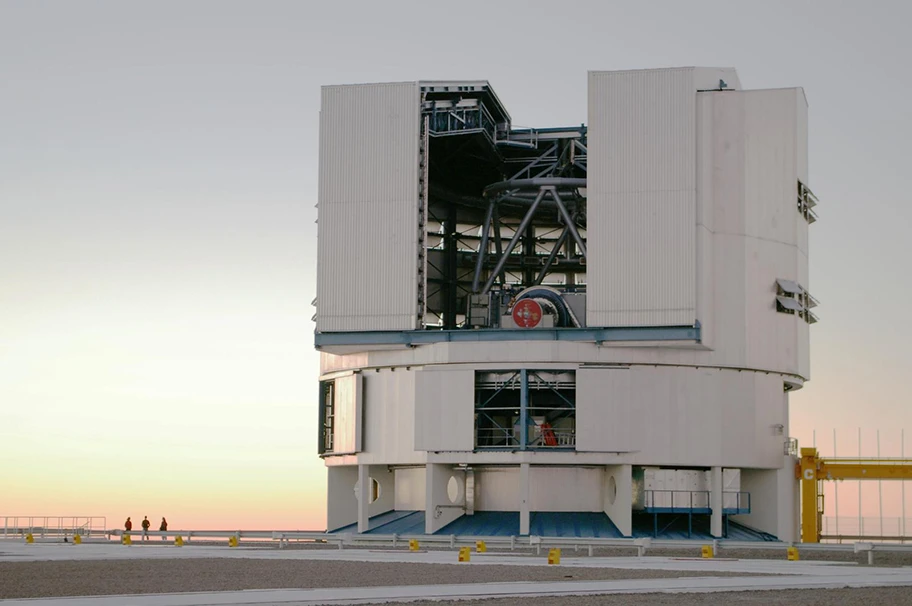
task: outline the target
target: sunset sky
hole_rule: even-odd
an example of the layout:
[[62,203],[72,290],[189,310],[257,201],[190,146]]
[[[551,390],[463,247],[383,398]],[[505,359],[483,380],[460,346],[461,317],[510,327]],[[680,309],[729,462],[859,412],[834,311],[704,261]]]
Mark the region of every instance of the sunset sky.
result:
[[[488,79],[519,126],[585,123],[587,71],[694,65],[737,67],[743,88],[805,87],[810,107],[810,186],[820,199],[819,222],[811,226],[811,293],[821,301],[820,322],[812,327],[812,382],[792,397],[791,434],[806,446],[816,442],[829,455],[836,428],[839,455],[858,454],[857,431],[863,429],[863,455],[875,455],[878,429],[883,456],[900,456],[900,429],[907,428],[906,455],[912,454],[907,311],[910,303],[912,131],[909,24],[912,4],[901,2],[319,2],[63,2],[0,0],[0,515],[96,515],[118,528],[125,517],[168,517],[172,528],[323,529],[325,522],[325,472],[315,450],[318,357],[313,348],[316,243],[317,139],[321,84],[435,79]],[[900,487],[884,485],[884,514],[899,516]],[[840,516],[857,514],[857,494],[848,485],[840,491]],[[865,495],[865,515],[877,514],[876,487]]]

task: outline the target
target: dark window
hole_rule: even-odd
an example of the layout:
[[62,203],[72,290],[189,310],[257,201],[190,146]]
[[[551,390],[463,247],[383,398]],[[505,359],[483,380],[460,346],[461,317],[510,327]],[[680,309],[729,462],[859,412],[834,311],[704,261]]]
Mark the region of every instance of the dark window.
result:
[[319,413],[320,417],[318,443],[318,454],[331,453],[334,451],[333,439],[334,435],[335,401],[335,381],[324,381],[320,383],[320,390]]

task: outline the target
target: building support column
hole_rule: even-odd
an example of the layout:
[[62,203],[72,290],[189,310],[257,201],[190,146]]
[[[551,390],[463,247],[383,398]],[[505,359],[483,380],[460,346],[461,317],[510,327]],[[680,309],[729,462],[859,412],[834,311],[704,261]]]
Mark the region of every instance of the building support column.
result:
[[357,486],[358,512],[358,532],[363,533],[369,531],[369,509],[370,487],[369,466],[364,464],[358,465],[358,482]]
[[633,495],[632,466],[627,464],[609,465],[605,467],[605,479],[604,512],[618,529],[624,537],[632,537],[632,507]]
[[711,493],[710,497],[711,517],[711,535],[715,538],[722,538],[723,532],[723,480],[722,467],[711,467]]
[[528,446],[529,440],[528,432],[529,428],[528,403],[528,373],[527,369],[520,369],[520,450],[526,450]]
[[[465,514],[465,471],[454,470],[452,465],[427,463],[426,467],[425,486],[425,534],[433,534]],[[450,498],[448,485],[454,479],[457,492],[455,501]]]
[[530,463],[521,463],[520,468],[519,488],[520,498],[520,518],[519,531],[520,535],[528,535],[530,531]]

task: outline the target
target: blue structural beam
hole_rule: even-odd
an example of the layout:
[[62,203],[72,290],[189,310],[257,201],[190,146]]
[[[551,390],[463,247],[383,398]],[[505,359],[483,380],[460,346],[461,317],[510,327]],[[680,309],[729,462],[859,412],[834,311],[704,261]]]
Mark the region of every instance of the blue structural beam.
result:
[[315,346],[318,350],[325,347],[366,345],[373,346],[415,346],[445,342],[524,341],[559,341],[603,343],[607,342],[684,341],[700,342],[701,334],[699,323],[693,326],[597,328],[523,329],[429,330],[416,331],[322,332],[315,333]]

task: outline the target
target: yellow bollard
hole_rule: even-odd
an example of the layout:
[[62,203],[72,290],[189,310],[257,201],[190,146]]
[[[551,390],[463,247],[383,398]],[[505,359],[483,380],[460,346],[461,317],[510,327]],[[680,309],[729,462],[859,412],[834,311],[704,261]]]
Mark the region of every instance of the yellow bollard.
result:
[[27,544],[32,544],[34,543],[34,539],[33,534],[29,533],[25,535],[25,540]]
[[77,545],[81,544],[82,540],[81,535],[77,534],[75,534],[73,538],[73,543]]
[[478,540],[480,541],[476,541],[476,552],[479,553],[486,553],[487,549],[486,544],[484,541]]
[[458,555],[458,562],[470,562],[470,547],[460,547]]
[[237,547],[238,545],[238,540],[236,536],[233,536],[229,538],[228,543],[229,547]]
[[548,565],[559,565],[561,557],[561,550],[558,548],[553,548],[549,550],[548,557]]
[[182,547],[184,543],[182,536],[179,536],[179,535],[175,537],[174,544],[175,546]]
[[701,549],[701,554],[703,558],[713,558],[714,556],[713,547],[710,545],[703,545]]
[[130,535],[123,535],[122,538],[122,544],[127,545],[132,545],[132,539]]
[[419,541],[415,539],[411,539],[410,541],[409,539],[409,547],[410,551],[418,551],[419,549]]
[[788,561],[799,561],[799,553],[797,547],[792,546],[787,548],[787,557]]

